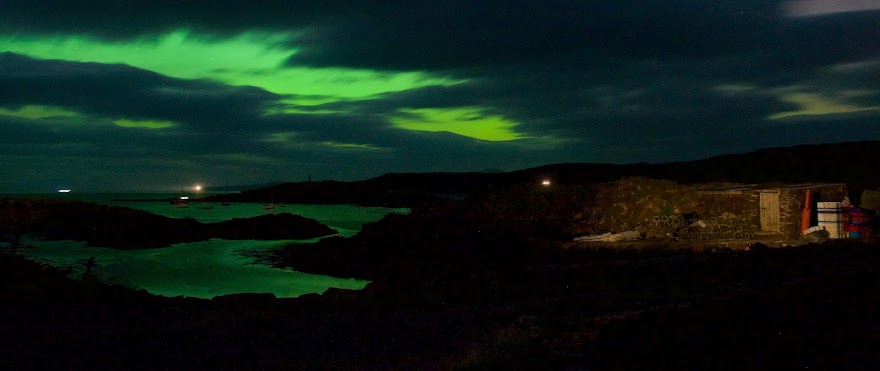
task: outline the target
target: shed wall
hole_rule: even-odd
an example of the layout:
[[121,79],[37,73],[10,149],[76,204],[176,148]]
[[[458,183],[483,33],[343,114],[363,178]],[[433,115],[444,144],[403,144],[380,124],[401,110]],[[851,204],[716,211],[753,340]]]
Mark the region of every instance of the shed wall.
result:
[[838,202],[843,200],[847,195],[847,189],[845,185],[818,185],[807,188],[789,189],[784,188],[780,190],[780,198],[779,202],[780,214],[779,231],[789,238],[795,239],[801,237],[801,217],[805,202],[806,191],[809,190],[813,191],[811,209],[813,214],[811,225],[816,225],[816,209],[815,202]]

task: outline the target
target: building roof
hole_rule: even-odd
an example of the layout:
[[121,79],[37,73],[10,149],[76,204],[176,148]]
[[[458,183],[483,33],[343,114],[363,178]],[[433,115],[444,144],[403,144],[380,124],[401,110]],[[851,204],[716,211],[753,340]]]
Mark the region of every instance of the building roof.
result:
[[711,190],[698,191],[699,194],[704,195],[740,195],[745,193],[758,192],[777,192],[783,190],[797,190],[817,188],[846,186],[846,183],[803,183],[801,184],[790,184],[786,185],[772,184],[753,184],[741,185]]

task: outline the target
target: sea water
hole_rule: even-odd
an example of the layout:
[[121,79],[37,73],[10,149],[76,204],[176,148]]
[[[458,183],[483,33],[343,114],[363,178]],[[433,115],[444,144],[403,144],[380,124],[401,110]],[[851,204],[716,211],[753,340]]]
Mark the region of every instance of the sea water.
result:
[[[145,290],[156,295],[207,298],[221,295],[243,293],[271,293],[278,297],[294,297],[309,293],[320,293],[331,287],[351,289],[362,289],[368,281],[311,274],[269,267],[256,261],[253,255],[291,244],[314,242],[319,239],[266,241],[213,239],[206,241],[176,244],[165,248],[132,250],[120,250],[98,247],[88,247],[80,241],[41,240],[27,239],[27,243],[35,247],[18,250],[25,257],[54,266],[73,269],[72,278],[81,276],[90,257],[95,257],[96,264],[92,269],[93,275],[104,282]],[[172,206],[167,202],[129,201],[133,199],[170,199],[173,195],[66,194],[62,195],[39,195],[46,197],[54,197],[134,208],[174,218],[193,218],[202,222],[216,222],[237,218],[244,218],[267,214],[263,203],[236,203],[226,206],[217,203],[205,204],[193,202],[184,208]],[[340,236],[347,237],[356,234],[365,223],[376,221],[390,213],[408,213],[409,209],[368,207],[345,205],[311,205],[290,204],[276,205],[274,213],[287,212],[314,219],[339,231]]]

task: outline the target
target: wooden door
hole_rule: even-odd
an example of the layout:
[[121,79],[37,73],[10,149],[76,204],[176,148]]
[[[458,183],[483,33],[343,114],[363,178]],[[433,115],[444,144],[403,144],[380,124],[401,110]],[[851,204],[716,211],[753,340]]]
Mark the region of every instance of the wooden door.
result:
[[760,192],[760,216],[761,230],[764,231],[778,232],[779,230],[780,219],[779,198],[779,192]]

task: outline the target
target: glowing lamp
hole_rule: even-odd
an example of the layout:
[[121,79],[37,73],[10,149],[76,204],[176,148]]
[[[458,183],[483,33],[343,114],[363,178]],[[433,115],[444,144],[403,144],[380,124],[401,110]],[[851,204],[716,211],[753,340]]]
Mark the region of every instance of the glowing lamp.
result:
[[546,179],[542,181],[541,184],[546,187],[551,185],[551,181]]
[[180,199],[183,200],[187,200],[190,198],[187,196],[181,196]]
[[202,185],[195,185],[194,188],[195,191],[198,192],[202,191]]

